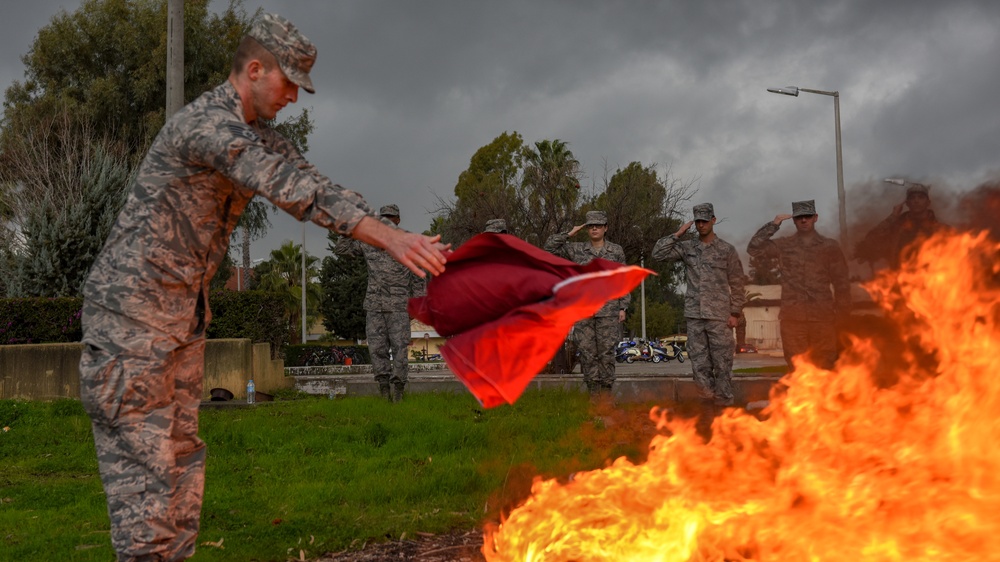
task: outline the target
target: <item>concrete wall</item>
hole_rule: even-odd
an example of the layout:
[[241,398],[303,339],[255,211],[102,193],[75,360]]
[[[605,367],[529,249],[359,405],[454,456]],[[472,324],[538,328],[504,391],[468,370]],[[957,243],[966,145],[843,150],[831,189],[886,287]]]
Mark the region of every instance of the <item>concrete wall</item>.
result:
[[19,398],[37,400],[49,400],[64,397],[79,397],[79,386],[78,367],[82,346],[78,343],[55,343],[51,344],[10,345],[0,346],[0,399]]
[[[79,343],[0,345],[0,399],[48,400],[66,397],[79,399],[79,373],[78,368],[82,347]],[[244,398],[247,379],[252,373],[257,391],[270,393],[279,388],[291,387],[294,381],[284,376],[283,360],[271,360],[269,343],[252,344],[248,339],[207,340],[205,356],[205,369],[203,399],[209,399],[211,388],[221,387],[230,390],[238,398]]]

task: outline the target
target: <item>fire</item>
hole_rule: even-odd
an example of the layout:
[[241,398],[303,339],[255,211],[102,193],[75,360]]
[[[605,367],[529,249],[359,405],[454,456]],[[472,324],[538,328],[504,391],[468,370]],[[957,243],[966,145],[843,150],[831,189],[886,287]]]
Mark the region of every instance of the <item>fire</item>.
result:
[[1000,247],[985,235],[936,235],[897,272],[884,274],[866,287],[896,326],[902,347],[886,376],[887,349],[873,339],[854,338],[833,373],[802,362],[785,379],[786,393],[774,393],[764,422],[736,408],[716,419],[711,442],[703,444],[690,421],[673,419],[655,409],[650,415],[664,433],[651,440],[647,462],[636,465],[622,457],[605,469],[577,474],[568,484],[536,479],[531,496],[499,525],[487,531],[483,552],[488,561],[835,561],[1000,561]]

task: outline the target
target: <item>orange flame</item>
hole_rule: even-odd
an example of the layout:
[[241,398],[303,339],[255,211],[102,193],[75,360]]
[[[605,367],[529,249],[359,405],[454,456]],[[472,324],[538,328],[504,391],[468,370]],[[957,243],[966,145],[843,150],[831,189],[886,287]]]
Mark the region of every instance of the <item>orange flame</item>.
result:
[[786,393],[772,392],[768,419],[761,421],[741,410],[731,409],[714,421],[712,441],[703,445],[691,421],[671,420],[656,410],[650,416],[671,434],[653,438],[646,463],[635,465],[622,457],[607,468],[577,475],[567,484],[536,479],[531,497],[496,527],[487,530],[483,552],[488,561],[827,561],[943,561],[1000,560],[1000,268],[1000,246],[983,235],[934,236],[899,271],[884,274],[866,287],[909,345],[889,387],[876,382],[881,350],[871,339],[854,338],[833,373],[802,362],[784,380]]

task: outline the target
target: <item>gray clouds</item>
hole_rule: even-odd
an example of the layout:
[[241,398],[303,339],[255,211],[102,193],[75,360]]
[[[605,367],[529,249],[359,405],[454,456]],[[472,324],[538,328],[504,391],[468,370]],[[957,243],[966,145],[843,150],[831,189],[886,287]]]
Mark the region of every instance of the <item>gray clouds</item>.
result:
[[[887,214],[901,194],[877,180],[896,174],[937,182],[965,192],[998,172],[995,146],[1000,136],[1000,115],[993,100],[1000,78],[1000,4],[988,1],[834,1],[817,4],[788,1],[622,2],[608,1],[510,0],[499,2],[350,0],[334,2],[246,0],[250,12],[259,6],[287,17],[318,45],[319,57],[312,73],[318,94],[301,94],[298,105],[312,108],[316,124],[308,158],[335,181],[363,193],[371,204],[399,203],[405,229],[422,230],[428,226],[434,195],[448,197],[474,151],[505,131],[519,131],[527,142],[557,138],[566,141],[585,169],[584,187],[600,183],[606,162],[611,171],[632,161],[660,163],[683,181],[697,179],[697,201],[712,201],[723,223],[719,233],[741,248],[759,224],[788,209],[792,200],[816,198],[821,214],[820,231],[837,236],[836,185],[832,99],[808,93],[792,98],[766,93],[766,87],[791,85],[839,92],[849,217]],[[74,10],[76,2],[41,1],[7,9],[4,59],[0,60],[3,85],[21,76],[19,61],[35,33],[62,5]],[[290,218],[275,216],[272,234],[254,245],[253,258],[262,257],[288,239],[301,240],[301,229]],[[308,251],[325,255],[325,232],[309,225]],[[877,205],[863,214],[859,205]]]

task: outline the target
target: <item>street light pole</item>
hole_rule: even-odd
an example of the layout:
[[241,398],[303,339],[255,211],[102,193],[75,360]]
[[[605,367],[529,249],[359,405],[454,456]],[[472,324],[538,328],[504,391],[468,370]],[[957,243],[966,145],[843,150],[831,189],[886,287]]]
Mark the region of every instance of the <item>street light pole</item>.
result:
[[306,315],[306,246],[306,230],[305,221],[302,224],[302,237],[303,235],[301,262],[302,271],[301,300],[301,327],[302,331],[301,340],[302,345],[306,343],[306,332],[307,328]]
[[834,100],[837,179],[839,214],[840,240],[843,251],[850,252],[846,213],[846,198],[843,179],[843,167],[839,100],[839,91],[826,91],[789,86],[782,88],[767,88],[769,92],[797,97],[800,91],[810,93],[831,96]]
[[165,118],[167,119],[183,107],[184,81],[184,0],[168,0],[167,5],[168,18],[167,23],[167,53]]
[[[645,275],[641,281],[641,326],[642,338],[645,342],[647,337],[646,328],[646,309],[645,305],[646,303],[644,285]],[[640,256],[640,267],[644,268],[644,256]]]
[[[645,283],[645,277],[642,278],[640,285],[640,300],[641,328],[641,339],[646,340],[647,333],[646,330],[646,314]],[[642,230],[639,225],[632,225],[632,228],[638,231],[641,240],[640,259],[640,267],[644,268],[645,240]]]

